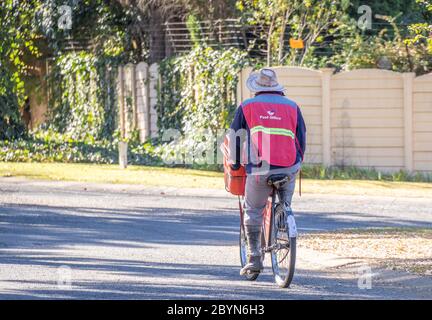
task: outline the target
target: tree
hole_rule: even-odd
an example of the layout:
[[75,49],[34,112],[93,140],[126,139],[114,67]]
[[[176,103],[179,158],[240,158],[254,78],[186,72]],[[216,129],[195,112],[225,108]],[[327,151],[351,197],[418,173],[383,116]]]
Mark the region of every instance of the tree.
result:
[[25,61],[25,55],[37,55],[38,53],[35,43],[36,36],[33,21],[33,12],[40,6],[40,2],[35,0],[24,1],[20,2],[11,0],[4,0],[0,8],[0,72],[0,139],[11,138],[23,134],[24,130],[19,111],[19,107],[24,103],[25,95],[23,76],[28,73],[28,67]]
[[[432,69],[432,1],[428,0],[417,0],[416,2],[420,9],[421,14],[426,22],[420,23],[416,23],[409,26],[410,37],[404,40],[408,53],[410,47],[415,57],[419,56],[422,61],[420,61],[421,68],[420,72],[425,73]],[[417,70],[411,70],[418,72]]]
[[[303,65],[310,52],[313,48],[315,42],[319,42],[323,40],[325,35],[330,34],[330,29],[334,29],[344,22],[343,18],[349,4],[348,0],[337,1],[329,0],[308,0],[304,1],[298,0],[240,0],[236,3],[238,8],[242,13],[242,21],[247,24],[256,26],[257,33],[256,36],[262,39],[266,42],[267,65],[280,64],[287,62],[294,64]],[[304,50],[299,51],[293,50],[286,52],[285,39],[286,30],[290,38],[301,39],[304,43]]]
[[122,5],[130,10],[136,18],[130,23],[128,30],[133,39],[137,42],[136,47],[148,47],[148,55],[147,60],[149,64],[160,61],[166,56],[165,22],[171,19],[185,14],[185,5],[189,2],[186,0],[116,0]]
[[335,53],[330,59],[333,63],[343,69],[370,68],[385,68],[400,72],[414,72],[417,74],[424,74],[432,71],[432,20],[428,17],[432,12],[432,6],[430,1],[417,0],[419,7],[416,9],[418,14],[428,20],[424,22],[410,24],[408,27],[402,30],[395,21],[400,17],[381,16],[381,19],[387,23],[391,27],[383,27],[378,33],[367,34],[358,31],[359,29],[354,25],[346,25],[344,31],[348,36],[339,38],[330,45]]
[[168,40],[165,31],[165,24],[172,21],[176,22],[183,21],[190,14],[196,15],[199,20],[207,20],[211,22],[220,19],[230,18],[236,16],[235,5],[236,0],[116,0],[121,4],[132,12],[136,19],[132,20],[128,29],[131,37],[138,41],[137,47],[144,45],[148,50],[148,54],[147,59],[148,63],[159,62],[168,55],[170,49],[167,45]]

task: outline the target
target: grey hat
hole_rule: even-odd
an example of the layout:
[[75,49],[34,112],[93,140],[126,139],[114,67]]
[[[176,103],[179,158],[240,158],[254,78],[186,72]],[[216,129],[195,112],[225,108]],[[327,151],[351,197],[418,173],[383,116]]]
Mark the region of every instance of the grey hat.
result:
[[274,70],[266,68],[264,68],[256,72],[252,72],[249,76],[246,82],[246,85],[249,90],[253,92],[268,91],[283,91],[286,89],[282,85],[278,83],[276,74]]

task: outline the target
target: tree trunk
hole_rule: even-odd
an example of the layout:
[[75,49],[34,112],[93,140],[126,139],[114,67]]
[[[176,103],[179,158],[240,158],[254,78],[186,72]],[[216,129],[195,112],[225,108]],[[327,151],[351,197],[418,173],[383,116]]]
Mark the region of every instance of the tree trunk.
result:
[[165,31],[164,20],[159,8],[153,8],[150,15],[149,36],[149,56],[148,63],[151,64],[160,61],[165,58]]
[[281,66],[284,55],[284,42],[286,26],[288,22],[288,19],[290,15],[290,10],[288,9],[286,9],[284,16],[283,22],[281,27],[281,31],[279,39],[278,58],[278,64]]
[[267,37],[267,67],[271,67],[272,63],[272,53],[273,55],[272,48],[272,39],[274,27],[274,23],[275,17],[273,14],[272,19],[270,24],[269,31]]

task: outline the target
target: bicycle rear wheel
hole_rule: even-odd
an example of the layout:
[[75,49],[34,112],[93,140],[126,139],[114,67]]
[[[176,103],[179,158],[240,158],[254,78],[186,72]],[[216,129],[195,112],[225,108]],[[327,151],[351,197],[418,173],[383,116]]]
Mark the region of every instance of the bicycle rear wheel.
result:
[[271,252],[272,267],[275,281],[280,287],[287,288],[291,283],[294,275],[296,259],[296,237],[289,237],[288,228],[286,224],[280,226],[280,219],[272,218],[273,221],[271,233],[271,242],[274,247]]

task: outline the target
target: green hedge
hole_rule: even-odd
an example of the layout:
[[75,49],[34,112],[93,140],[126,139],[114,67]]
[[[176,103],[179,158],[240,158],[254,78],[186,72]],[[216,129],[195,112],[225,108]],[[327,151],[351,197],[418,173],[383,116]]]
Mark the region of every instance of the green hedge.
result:
[[[65,135],[47,131],[30,134],[27,140],[22,139],[10,140],[0,140],[0,162],[49,162],[82,163],[111,164],[118,163],[118,139],[114,138],[113,142],[105,141],[94,141],[90,139],[81,141],[73,139]],[[302,171],[303,178],[317,179],[358,180],[407,181],[420,182],[432,182],[432,175],[416,173],[410,174],[403,170],[393,173],[384,173],[371,169],[362,169],[354,167],[325,167],[317,165],[304,165]],[[150,142],[142,144],[138,142],[137,136],[135,133],[128,143],[128,163],[135,165],[165,166],[161,158],[160,150]],[[173,165],[169,167],[183,167],[209,171],[222,171],[222,164],[195,164],[193,165]]]
[[302,169],[302,177],[311,179],[336,180],[368,180],[391,181],[400,181],[423,182],[432,182],[432,175],[423,174],[419,173],[411,174],[403,170],[392,173],[385,173],[371,169],[365,169],[354,167],[327,167],[316,165],[313,166],[309,165],[304,165]]
[[[118,141],[116,138],[113,142],[86,140],[82,141],[73,139],[65,135],[50,133],[39,133],[31,135],[27,140],[21,139],[11,140],[0,140],[0,161],[7,162],[54,162],[77,163],[86,163],[109,164],[118,163]],[[140,165],[157,165],[162,163],[158,157],[154,154],[152,145],[150,143],[142,144],[131,142],[128,149],[128,158],[130,163]]]

